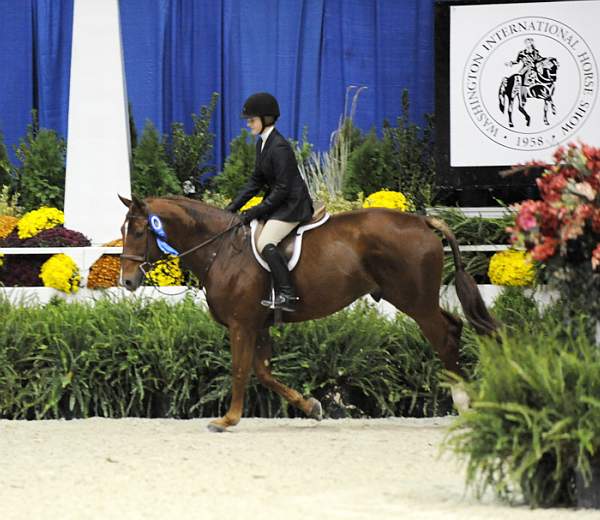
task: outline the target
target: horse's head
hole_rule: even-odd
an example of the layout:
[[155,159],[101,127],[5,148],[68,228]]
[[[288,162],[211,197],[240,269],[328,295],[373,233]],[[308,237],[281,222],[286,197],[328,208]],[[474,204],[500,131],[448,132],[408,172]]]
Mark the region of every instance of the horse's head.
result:
[[545,79],[551,81],[555,81],[558,67],[559,66],[557,58],[551,57],[547,57],[542,60],[536,64],[537,71],[541,79]]
[[121,284],[129,290],[134,292],[141,284],[145,275],[141,268],[146,261],[150,263],[159,259],[161,255],[148,225],[148,208],[145,202],[134,197],[130,200],[118,195],[120,199],[129,210],[121,230],[123,241],[123,253],[121,257]]

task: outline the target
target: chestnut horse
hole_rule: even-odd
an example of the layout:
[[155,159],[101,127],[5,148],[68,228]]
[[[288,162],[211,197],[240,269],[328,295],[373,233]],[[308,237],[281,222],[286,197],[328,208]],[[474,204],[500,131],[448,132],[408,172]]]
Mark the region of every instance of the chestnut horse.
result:
[[[459,374],[459,344],[463,321],[438,306],[443,262],[442,242],[431,229],[439,230],[449,242],[454,257],[457,293],[467,319],[479,334],[490,334],[498,327],[487,311],[473,278],[464,271],[455,237],[442,220],[380,208],[372,208],[333,215],[328,222],[304,235],[302,255],[292,274],[300,300],[296,313],[283,313],[284,322],[297,322],[321,318],[336,312],[367,293],[384,299],[415,320],[440,357],[446,369]],[[200,202],[180,197],[152,198],[140,201],[135,198],[131,201],[120,197],[129,210],[122,230],[124,242],[121,264],[121,283],[132,292],[143,282],[144,263],[151,263],[163,257],[147,220],[150,213],[161,219],[168,243],[180,253],[182,266],[196,274],[205,288],[206,298],[212,316],[229,329],[232,357],[232,399],[227,413],[209,424],[210,431],[221,431],[240,422],[245,388],[252,368],[261,383],[279,394],[311,418],[322,419],[321,404],[314,398],[307,399],[272,376],[270,365],[272,347],[268,328],[273,322],[273,312],[259,303],[270,292],[270,275],[257,262],[252,253],[248,228],[241,225],[238,216]]]

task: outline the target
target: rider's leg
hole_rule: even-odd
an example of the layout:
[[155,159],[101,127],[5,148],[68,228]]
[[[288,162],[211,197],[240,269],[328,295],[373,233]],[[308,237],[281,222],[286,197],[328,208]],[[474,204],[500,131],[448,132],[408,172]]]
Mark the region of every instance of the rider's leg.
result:
[[[298,225],[298,222],[286,222],[275,220],[270,220],[266,222],[257,243],[257,249],[261,255],[269,265],[273,278],[275,290],[275,299],[274,303],[275,307],[290,312],[295,311],[295,305],[298,301],[285,258],[276,246],[286,236]],[[266,300],[261,302],[263,305],[270,306],[272,302]]]

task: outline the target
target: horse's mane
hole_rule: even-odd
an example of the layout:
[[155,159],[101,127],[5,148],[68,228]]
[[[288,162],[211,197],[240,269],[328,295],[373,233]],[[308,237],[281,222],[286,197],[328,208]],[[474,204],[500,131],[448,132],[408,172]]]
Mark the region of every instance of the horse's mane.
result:
[[191,199],[183,196],[173,195],[172,196],[156,197],[151,197],[147,199],[147,202],[158,201],[167,201],[172,202],[183,209],[189,216],[197,222],[206,219],[213,219],[222,218],[226,213],[224,210],[208,204],[202,201]]

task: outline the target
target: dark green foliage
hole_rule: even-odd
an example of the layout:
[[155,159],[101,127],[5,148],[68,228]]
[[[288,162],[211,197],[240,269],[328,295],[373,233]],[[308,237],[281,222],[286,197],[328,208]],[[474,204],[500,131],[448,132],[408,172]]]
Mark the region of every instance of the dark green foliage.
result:
[[[226,330],[217,324],[189,298],[175,305],[160,301],[144,304],[137,300],[99,300],[95,305],[58,302],[42,307],[13,307],[5,301],[0,302],[0,418],[41,418],[102,416],[113,417],[208,417],[225,413],[230,397],[230,356]],[[301,392],[321,398],[332,414],[379,416],[398,415],[428,416],[449,413],[451,405],[447,391],[440,385],[441,363],[413,322],[403,317],[391,322],[377,314],[374,309],[363,304],[321,320],[272,329],[275,340],[273,366],[276,377]],[[253,377],[248,389],[245,414],[271,417],[301,414],[262,386]]]
[[64,202],[66,142],[52,130],[39,128],[37,117],[35,110],[32,114],[33,122],[27,127],[27,134],[16,149],[16,155],[21,164],[16,170],[16,190],[20,195],[19,203],[26,212],[44,206],[48,206],[63,209]]
[[168,152],[170,162],[181,187],[187,186],[186,193],[198,193],[202,190],[200,180],[202,176],[214,170],[214,166],[207,164],[212,156],[215,135],[209,131],[212,116],[218,99],[218,94],[213,92],[209,105],[200,107],[200,115],[192,114],[193,128],[191,134],[186,134],[183,123],[177,122],[172,124]]
[[348,173],[345,179],[343,191],[346,199],[354,199],[360,191],[366,196],[385,188],[395,190],[397,189],[394,174],[391,168],[392,157],[391,159],[392,150],[389,139],[379,140],[374,129],[372,130],[363,142],[354,149],[350,156],[348,167]]
[[5,185],[11,186],[13,181],[11,173],[12,167],[8,156],[8,152],[4,142],[4,135],[0,130],[0,187]]
[[511,317],[513,325],[501,333],[499,339],[478,339],[479,357],[478,378],[467,387],[472,399],[472,410],[461,415],[452,426],[448,445],[467,460],[468,483],[481,493],[490,487],[500,496],[514,502],[523,499],[532,506],[574,506],[574,476],[577,469],[589,481],[592,464],[599,465],[600,434],[600,349],[583,333],[588,327],[589,316],[581,316],[566,326],[560,318],[561,311],[553,308],[543,314],[529,307],[532,302],[514,293],[495,306],[499,317]]
[[168,163],[164,145],[155,126],[149,121],[147,121],[141,138],[133,153],[132,182],[132,190],[138,197],[159,196],[181,194],[182,190],[173,170]]
[[128,115],[129,123],[130,139],[130,143],[131,151],[133,152],[137,146],[137,129],[135,123],[133,115],[131,102],[129,100],[128,105]]
[[225,162],[223,172],[212,179],[212,185],[222,194],[232,199],[244,185],[252,174],[254,170],[256,155],[256,142],[253,136],[246,129],[242,129],[241,134],[232,141],[230,147],[230,153]]
[[350,159],[349,174],[345,182],[344,193],[346,197],[353,198],[361,191],[366,195],[385,188],[403,193],[410,198],[418,211],[423,211],[425,207],[431,205],[437,190],[435,182],[436,177],[433,135],[433,116],[425,114],[426,125],[423,129],[409,120],[409,101],[408,92],[405,88],[402,95],[402,113],[397,119],[395,127],[385,120],[381,140],[376,140],[374,132],[362,146],[355,150]]
[[311,155],[313,152],[313,146],[308,140],[308,127],[304,126],[301,140],[302,144],[300,142],[293,139],[288,139],[295,153],[296,159],[299,165],[308,165]]

